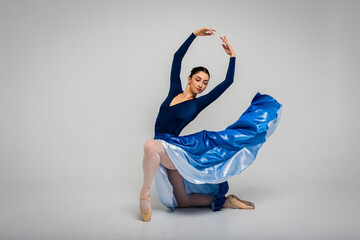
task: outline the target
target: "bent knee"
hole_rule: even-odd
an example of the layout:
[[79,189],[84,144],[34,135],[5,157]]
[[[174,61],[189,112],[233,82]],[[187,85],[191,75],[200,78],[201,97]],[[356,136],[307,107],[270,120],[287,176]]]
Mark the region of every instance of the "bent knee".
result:
[[144,152],[147,153],[158,152],[162,149],[159,146],[159,144],[161,144],[158,140],[152,139],[150,139],[146,141],[144,145]]

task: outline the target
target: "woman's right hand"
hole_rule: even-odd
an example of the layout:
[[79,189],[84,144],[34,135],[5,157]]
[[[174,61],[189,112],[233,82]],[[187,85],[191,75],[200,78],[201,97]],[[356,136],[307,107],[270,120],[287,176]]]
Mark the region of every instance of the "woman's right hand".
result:
[[[214,35],[214,33],[216,30],[211,28],[207,28],[203,27],[204,28],[201,28],[197,30],[196,29],[193,33],[197,36],[201,36]],[[211,33],[206,33],[209,31]]]

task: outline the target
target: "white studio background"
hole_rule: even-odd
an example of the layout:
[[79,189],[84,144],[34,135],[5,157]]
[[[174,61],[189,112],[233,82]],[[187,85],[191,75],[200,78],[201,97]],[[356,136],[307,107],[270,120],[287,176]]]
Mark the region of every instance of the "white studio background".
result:
[[[232,192],[239,192],[246,184],[289,183],[295,189],[305,189],[309,186],[340,185],[353,190],[353,198],[359,199],[359,147],[359,103],[360,27],[360,1],[0,1],[0,184],[2,196],[15,191],[22,199],[21,186],[27,189],[43,184],[54,187],[52,191],[56,193],[56,186],[83,184],[118,187],[120,210],[122,201],[136,205],[142,181],[143,142],[153,138],[155,121],[160,105],[168,93],[172,55],[193,31],[201,27],[211,27],[218,31],[213,37],[196,37],[184,58],[181,75],[183,87],[192,68],[201,65],[209,69],[212,78],[204,95],[225,78],[229,57],[222,48],[219,36],[225,35],[237,54],[234,82],[227,91],[203,111],[182,131],[182,135],[204,130],[222,130],[235,121],[245,111],[256,92],[266,93],[276,98],[283,106],[283,114],[278,128],[261,149],[255,162],[241,176],[236,176],[229,181]],[[0,230],[0,236],[14,240],[23,233],[35,233],[24,223],[31,220],[30,214],[23,218],[19,212],[17,217],[23,219],[22,232],[16,232],[16,218],[8,212],[6,223]],[[0,209],[16,208],[3,199],[0,203]],[[57,228],[46,228],[47,239]],[[154,187],[152,193],[154,203],[158,201]],[[43,236],[39,230],[35,236],[39,239]],[[124,232],[117,230],[122,237]]]

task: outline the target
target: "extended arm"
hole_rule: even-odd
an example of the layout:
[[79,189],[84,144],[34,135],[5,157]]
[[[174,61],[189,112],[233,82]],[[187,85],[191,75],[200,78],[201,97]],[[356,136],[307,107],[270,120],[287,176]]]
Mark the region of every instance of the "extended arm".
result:
[[236,57],[230,57],[229,62],[228,70],[227,71],[226,78],[207,94],[197,98],[196,102],[198,111],[199,112],[201,111],[220,96],[233,82],[234,76],[235,67],[235,63]]
[[193,41],[196,37],[196,35],[192,32],[191,34],[175,53],[173,59],[171,71],[170,82],[170,88],[169,93],[181,92],[182,90],[180,77],[181,65],[182,60],[189,47]]

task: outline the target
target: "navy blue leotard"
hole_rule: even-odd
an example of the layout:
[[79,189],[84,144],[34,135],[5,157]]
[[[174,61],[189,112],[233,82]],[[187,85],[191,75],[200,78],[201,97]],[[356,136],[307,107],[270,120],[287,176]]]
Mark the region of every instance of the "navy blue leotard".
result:
[[193,33],[191,34],[174,55],[171,71],[170,82],[170,89],[167,97],[161,105],[155,124],[155,136],[157,132],[162,133],[169,133],[178,136],[184,127],[188,124],[205,108],[216,99],[233,83],[236,57],[230,57],[227,73],[225,79],[214,88],[208,94],[170,106],[170,104],[174,97],[183,92],[180,78],[181,64],[182,60],[190,45],[197,36]]

